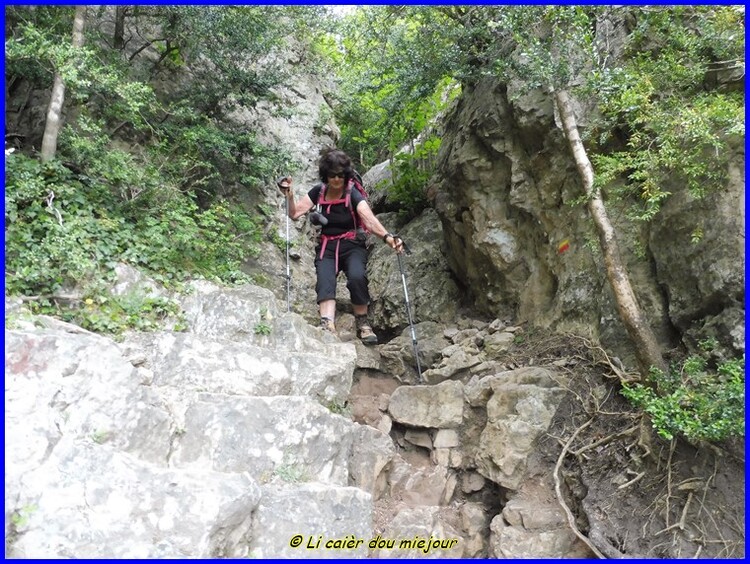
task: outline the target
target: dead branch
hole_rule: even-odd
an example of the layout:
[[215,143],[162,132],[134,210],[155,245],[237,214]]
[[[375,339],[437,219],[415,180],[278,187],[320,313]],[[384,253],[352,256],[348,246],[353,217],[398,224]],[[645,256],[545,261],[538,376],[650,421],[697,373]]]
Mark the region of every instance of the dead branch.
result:
[[620,363],[615,363],[609,356],[605,350],[601,347],[592,343],[587,339],[581,336],[570,333],[568,336],[575,338],[583,342],[584,346],[590,350],[599,352],[604,356],[604,360],[603,364],[607,365],[617,378],[621,381],[626,383],[640,381],[640,375],[636,373],[632,373],[626,372]]
[[46,201],[47,205],[47,209],[56,216],[58,222],[61,227],[63,226],[63,220],[60,212],[56,206],[54,206],[53,202],[55,198],[55,194],[53,190],[50,190],[47,197]]
[[670,530],[670,500],[672,493],[672,467],[671,463],[673,454],[676,446],[676,440],[673,438],[670,444],[669,457],[667,463],[667,483],[666,506],[665,522],[667,526],[666,530]]
[[131,61],[139,54],[144,50],[152,45],[157,42],[166,40],[166,38],[158,38],[149,41],[136,50],[135,52],[128,57],[128,60]]

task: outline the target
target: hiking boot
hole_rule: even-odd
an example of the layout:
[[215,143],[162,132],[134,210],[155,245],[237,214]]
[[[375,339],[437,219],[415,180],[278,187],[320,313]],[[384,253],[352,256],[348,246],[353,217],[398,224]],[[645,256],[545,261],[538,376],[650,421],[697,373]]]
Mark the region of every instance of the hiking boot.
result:
[[357,331],[359,339],[366,345],[374,345],[378,343],[378,339],[371,327],[365,314],[360,316],[355,316]]
[[326,317],[320,317],[320,323],[319,327],[324,331],[330,333],[335,336],[338,336],[335,328],[334,321]]

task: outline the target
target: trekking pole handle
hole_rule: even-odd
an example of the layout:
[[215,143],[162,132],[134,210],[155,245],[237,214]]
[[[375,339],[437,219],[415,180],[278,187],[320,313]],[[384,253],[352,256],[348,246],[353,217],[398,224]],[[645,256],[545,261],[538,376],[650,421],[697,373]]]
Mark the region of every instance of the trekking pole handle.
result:
[[391,234],[395,241],[396,240],[401,241],[405,254],[409,255],[411,254],[411,250],[410,249],[407,245],[405,241],[400,235],[396,234]]
[[287,191],[291,187],[292,179],[290,176],[283,176],[278,178],[276,183],[278,188],[283,191]]

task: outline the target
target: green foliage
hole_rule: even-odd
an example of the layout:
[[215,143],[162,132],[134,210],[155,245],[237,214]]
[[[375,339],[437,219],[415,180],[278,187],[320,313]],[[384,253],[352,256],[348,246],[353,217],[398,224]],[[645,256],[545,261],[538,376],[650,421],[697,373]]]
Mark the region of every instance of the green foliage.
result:
[[[587,147],[596,168],[596,187],[611,189],[611,195],[632,201],[631,220],[651,221],[672,191],[685,189],[698,198],[724,184],[732,141],[738,146],[744,134],[744,94],[716,89],[717,73],[744,65],[744,12],[735,6],[676,6],[662,7],[529,5],[525,6],[373,6],[357,10],[325,46],[346,85],[337,113],[344,147],[368,166],[391,155],[425,125],[424,115],[434,116],[442,108],[434,98],[444,85],[457,83],[470,87],[488,73],[516,84],[518,93],[534,89],[580,89],[580,96],[600,103],[601,121],[588,129]],[[632,29],[621,57],[614,59],[601,35],[608,32],[607,21],[624,19]],[[431,99],[430,111],[422,111]]]
[[258,335],[269,336],[272,332],[272,328],[267,322],[261,321],[255,324],[254,330],[254,334]]
[[112,219],[105,205],[106,193],[97,186],[86,186],[74,179],[69,171],[56,162],[43,164],[19,154],[6,157],[5,219],[6,225],[6,269],[5,278],[6,290],[12,294],[52,294],[65,287],[90,280],[99,268],[127,245],[130,233],[120,229],[117,221]]
[[63,318],[70,316],[72,321],[94,332],[118,334],[125,330],[130,329],[141,331],[154,331],[163,327],[162,321],[169,317],[178,316],[182,321],[178,327],[186,328],[182,313],[177,303],[164,298],[142,298],[134,300],[101,297],[99,307],[90,306],[81,310],[64,314]]
[[[9,293],[41,296],[35,303],[36,312],[52,313],[96,331],[118,333],[126,328],[151,329],[162,318],[175,315],[172,305],[148,298],[137,300],[102,296],[117,262],[127,262],[150,274],[158,282],[177,289],[187,277],[204,277],[232,284],[251,281],[240,269],[245,257],[257,254],[266,218],[224,198],[242,188],[263,189],[279,170],[293,165],[286,151],[258,140],[256,131],[227,118],[234,110],[277,99],[270,90],[287,80],[279,65],[279,50],[288,35],[300,33],[322,8],[258,6],[125,6],[126,27],[137,30],[126,50],[114,49],[111,35],[93,22],[113,7],[88,8],[84,48],[74,49],[70,40],[73,12],[71,7],[15,6],[6,10],[6,77],[9,87],[49,89],[54,73],[60,73],[66,84],[66,124],[59,137],[58,160],[43,165],[19,152],[6,159],[6,289]],[[84,293],[84,301],[68,303],[52,298],[73,288]]]
[[541,6],[514,6],[498,12],[489,24],[493,31],[494,41],[501,49],[491,48],[488,53],[494,73],[505,80],[522,79],[524,90],[540,88],[546,91],[568,89],[575,80],[589,68],[596,56],[594,31],[598,9],[587,6]]
[[434,170],[434,161],[441,142],[440,138],[434,136],[425,140],[414,148],[413,152],[398,153],[393,159],[392,172],[392,183],[388,189],[389,199],[399,205],[399,214],[408,219],[418,216],[427,206],[426,186]]
[[[615,68],[602,67],[589,74],[586,93],[598,95],[603,120],[591,135],[601,144],[608,142],[613,131],[629,131],[624,149],[593,156],[598,185],[605,186],[617,178],[628,179],[623,189],[616,191],[613,195],[632,199],[631,219],[645,221],[653,220],[663,203],[675,189],[687,189],[694,198],[700,198],[725,184],[732,141],[737,142],[744,137],[744,98],[742,94],[707,88],[709,77],[722,69],[736,64],[744,59],[744,35],[736,32],[742,24],[743,14],[734,7],[690,6],[656,10],[634,9],[637,24],[627,43],[623,65]],[[698,241],[701,235],[697,230],[691,238]]]
[[275,230],[274,230],[268,234],[268,240],[278,249],[283,252],[286,252],[287,240],[283,237]]
[[338,95],[340,100],[335,109],[335,115],[342,132],[340,146],[356,159],[360,168],[367,168],[396,154],[400,148],[424,130],[458,93],[457,83],[446,73],[447,62],[442,56],[449,51],[448,39],[430,35],[434,18],[440,15],[435,10],[409,6],[388,7],[375,6],[361,8],[338,24],[333,23],[331,35],[320,40],[323,50],[331,59],[331,66],[341,86]]
[[[707,441],[718,442],[730,437],[742,437],[745,431],[744,393],[744,358],[721,362],[715,369],[708,369],[706,357],[697,355],[687,358],[680,369],[673,369],[668,375],[653,369],[650,375],[650,386],[639,384],[623,385],[622,394],[637,407],[641,408],[650,416],[653,426],[661,437],[670,440],[676,435],[681,435],[692,441]],[[703,349],[710,350],[711,344],[706,342]]]
[[351,417],[351,407],[349,406],[347,401],[342,402],[338,401],[332,400],[326,406],[332,413],[346,417]]
[[[727,135],[744,135],[744,103],[740,94],[700,93],[690,97],[679,95],[656,98],[653,93],[639,105],[632,100],[624,100],[630,93],[624,93],[616,99],[610,99],[603,110],[622,116],[628,127],[638,128],[636,133],[630,136],[626,150],[593,157],[600,185],[605,185],[610,181],[623,176],[628,179],[625,193],[635,193],[641,203],[630,212],[631,219],[648,221],[655,217],[664,201],[672,193],[666,188],[683,186],[697,199],[722,186],[726,180],[729,151]],[[638,71],[641,81],[647,75]]]
[[103,444],[112,438],[113,433],[109,431],[105,430],[96,430],[90,437],[93,442],[97,444]]
[[70,40],[73,18],[73,9],[67,7],[35,6],[34,9],[19,6],[7,9],[9,27],[5,28],[12,31],[5,44],[6,76],[22,75],[31,80],[46,81],[50,87],[55,73],[59,73],[67,86],[73,89],[90,86],[90,79],[86,71],[93,56],[93,51],[88,48],[74,48]]
[[155,331],[163,328],[165,320],[172,320],[174,330],[181,331],[188,327],[178,303],[163,297],[150,297],[137,294],[121,296],[111,296],[103,291],[98,294],[88,294],[91,296],[64,306],[59,305],[51,298],[32,303],[30,307],[33,313],[57,316],[65,321],[73,323],[93,332],[117,336],[127,330],[148,331]]
[[166,188],[148,192],[133,200],[123,202],[111,192],[109,185],[100,181],[76,175],[56,161],[44,164],[20,154],[6,156],[5,218],[6,222],[6,289],[10,294],[49,295],[74,286],[86,287],[111,277],[115,262],[124,261],[144,269],[162,283],[174,285],[190,275],[199,275],[231,283],[247,281],[247,276],[240,271],[240,264],[251,248],[260,241],[261,230],[254,220],[236,205],[215,204],[202,211],[188,195]]
[[[202,207],[237,183],[260,188],[281,168],[289,165],[287,152],[258,141],[254,132],[229,123],[225,117],[236,108],[275,98],[270,89],[286,79],[278,65],[272,62],[289,29],[300,29],[300,14],[310,14],[311,7],[236,6],[137,6],[125,8],[129,25],[139,26],[139,38],[130,38],[162,51],[164,55],[145,75],[140,51],[128,58],[108,47],[112,38],[103,36],[96,26],[86,26],[87,44],[78,50],[70,46],[71,9],[47,7],[10,7],[11,34],[6,44],[7,77],[11,84],[29,80],[35,88],[49,88],[53,72],[61,73],[66,84],[66,107],[76,107],[75,119],[69,120],[60,137],[60,158],[86,171],[88,175],[110,180],[126,194],[167,183],[200,195]],[[167,94],[155,91],[151,76],[164,72],[175,90]],[[114,133],[127,141],[129,146],[112,142]],[[192,63],[188,72],[182,68],[172,76],[174,65],[183,66]]]
[[309,481],[309,474],[305,468],[298,464],[281,464],[275,468],[273,474],[286,483],[297,483]]
[[31,516],[39,509],[37,505],[33,504],[29,504],[24,506],[18,510],[14,512],[11,516],[11,524],[15,530],[24,528],[28,523]]

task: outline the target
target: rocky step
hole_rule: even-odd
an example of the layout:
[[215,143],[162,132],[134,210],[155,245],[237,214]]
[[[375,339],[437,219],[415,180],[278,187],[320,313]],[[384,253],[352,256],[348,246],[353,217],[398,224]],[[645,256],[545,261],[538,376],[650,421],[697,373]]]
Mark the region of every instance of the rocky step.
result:
[[372,428],[359,425],[340,415],[335,414],[308,397],[295,396],[249,397],[202,394],[185,411],[185,426],[174,436],[168,465],[181,468],[206,467],[225,472],[247,472],[263,484],[275,477],[298,482],[314,481],[339,486],[355,485],[370,492],[380,471],[392,455],[394,448],[387,436]]
[[151,372],[154,376],[151,382],[154,386],[189,392],[209,392],[252,396],[305,395],[315,397],[324,402],[343,403],[350,389],[355,360],[354,346],[340,343],[324,344],[317,340],[317,346],[298,352],[186,333],[164,332],[132,335],[123,344],[124,354],[134,363]]

